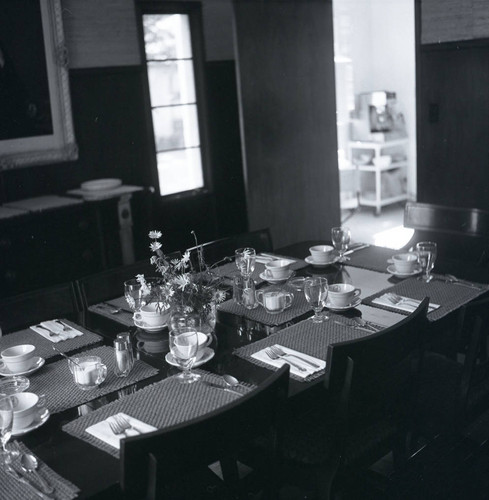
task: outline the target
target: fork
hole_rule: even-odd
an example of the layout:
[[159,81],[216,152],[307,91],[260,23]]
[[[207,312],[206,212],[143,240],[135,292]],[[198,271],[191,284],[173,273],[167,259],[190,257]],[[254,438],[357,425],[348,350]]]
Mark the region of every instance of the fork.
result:
[[113,420],[109,420],[107,421],[110,429],[111,430],[113,434],[118,435],[122,434],[126,435],[126,430],[114,417]]
[[[270,359],[275,360],[282,359],[283,357],[278,355],[269,348],[268,348],[264,350],[266,351],[265,352]],[[283,360],[287,363],[301,371],[303,372],[307,370],[303,367],[289,360]]]
[[389,293],[386,293],[386,298],[394,304],[405,303],[411,304],[415,307],[419,306],[419,302],[414,299],[403,297],[391,292],[387,292]]
[[270,346],[270,348],[268,348],[278,356],[282,357],[291,356],[296,358],[315,368],[319,368],[321,367],[317,364],[312,362],[300,356],[283,351],[279,346],[273,345],[275,346]]
[[114,415],[114,420],[118,423],[120,427],[124,432],[129,429],[133,430],[139,434],[141,434],[141,431],[137,428],[132,425],[128,419],[121,415],[116,415],[115,417]]
[[366,327],[371,329],[375,332],[378,332],[380,328],[376,325],[375,326],[370,322],[360,317],[356,317],[352,318],[358,325]]

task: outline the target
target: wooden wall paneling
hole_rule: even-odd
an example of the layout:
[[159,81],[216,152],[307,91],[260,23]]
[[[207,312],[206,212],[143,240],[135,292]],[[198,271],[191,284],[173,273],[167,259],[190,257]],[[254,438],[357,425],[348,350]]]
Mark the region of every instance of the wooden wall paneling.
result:
[[489,105],[489,40],[484,44],[447,44],[443,47],[422,47],[420,54],[420,84],[418,90],[418,98],[420,102],[418,121],[419,133],[418,162],[418,201],[455,206],[489,209],[489,116],[487,112]]
[[330,227],[339,223],[339,183],[338,179],[332,9],[331,0],[318,0],[303,2],[299,0],[266,1],[235,0],[234,4],[241,124],[249,225],[251,230],[267,226],[271,228],[274,245],[278,247],[306,239],[329,239]]
[[63,0],[63,21],[68,52],[70,68],[106,67],[115,66],[136,65],[141,63],[139,49],[134,3],[130,0]]

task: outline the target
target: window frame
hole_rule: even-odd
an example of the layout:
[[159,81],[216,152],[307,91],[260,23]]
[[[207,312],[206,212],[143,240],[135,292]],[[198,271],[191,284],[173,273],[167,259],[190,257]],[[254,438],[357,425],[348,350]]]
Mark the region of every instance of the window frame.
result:
[[[160,200],[166,201],[203,195],[207,195],[213,192],[212,178],[210,165],[208,118],[205,77],[205,58],[201,2],[187,1],[172,2],[149,0],[137,0],[136,11],[138,26],[138,39],[140,44],[141,64],[143,68],[144,104],[147,118],[150,150],[150,178],[155,187]],[[158,164],[149,85],[148,70],[144,40],[143,16],[149,14],[188,14],[191,38],[192,57],[195,85],[196,102],[200,142],[203,182],[203,187],[166,195],[161,194],[159,185]]]

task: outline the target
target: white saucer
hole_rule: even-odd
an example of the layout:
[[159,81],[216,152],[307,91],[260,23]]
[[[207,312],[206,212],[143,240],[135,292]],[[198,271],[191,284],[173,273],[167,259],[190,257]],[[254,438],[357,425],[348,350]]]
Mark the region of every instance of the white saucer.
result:
[[336,306],[332,305],[328,299],[325,305],[326,308],[333,311],[346,311],[356,307],[357,306],[361,303],[361,297],[356,297],[354,301],[350,304],[346,306]]
[[421,273],[422,272],[422,268],[420,266],[416,268],[411,272],[407,273],[402,273],[396,270],[395,266],[390,264],[387,268],[387,272],[397,277],[407,277],[414,276]]
[[41,357],[35,357],[35,363],[32,367],[27,370],[19,372],[11,372],[6,366],[3,361],[0,361],[0,374],[1,376],[24,375],[32,373],[36,371],[44,365],[45,361],[45,359]]
[[136,326],[141,329],[150,332],[155,332],[163,330],[167,325],[167,324],[155,326],[145,326],[139,325],[135,320],[134,322],[135,326]]
[[99,179],[83,182],[80,186],[82,190],[91,191],[98,191],[103,190],[114,189],[118,187],[122,184],[122,180],[115,178],[105,178],[103,179]]
[[[207,347],[204,348],[202,353],[195,362],[192,367],[193,368],[200,366],[213,358],[216,352],[211,348]],[[175,362],[172,353],[168,352],[165,357],[165,361],[169,364],[173,366],[179,367],[179,365]]]
[[321,263],[317,262],[312,259],[312,256],[308,256],[304,259],[306,263],[311,265],[314,267],[326,267],[331,265],[339,261],[340,259],[339,255],[337,255],[330,261],[325,263]]
[[16,437],[17,436],[21,436],[41,426],[49,419],[50,415],[49,409],[44,408],[38,412],[38,414],[32,423],[27,427],[15,430],[12,430],[12,436]]
[[260,274],[260,278],[272,284],[277,284],[286,282],[286,281],[294,276],[295,276],[296,272],[294,270],[290,270],[289,274],[287,277],[281,278],[274,278],[266,276],[266,272],[265,271]]

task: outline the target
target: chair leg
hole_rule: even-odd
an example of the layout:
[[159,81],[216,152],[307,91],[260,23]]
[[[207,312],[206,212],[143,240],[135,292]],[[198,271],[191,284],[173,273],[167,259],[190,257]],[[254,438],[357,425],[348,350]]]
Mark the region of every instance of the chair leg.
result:
[[226,457],[220,460],[223,477],[224,482],[231,491],[235,497],[240,499],[245,497],[241,487],[237,463],[236,459],[232,457]]

